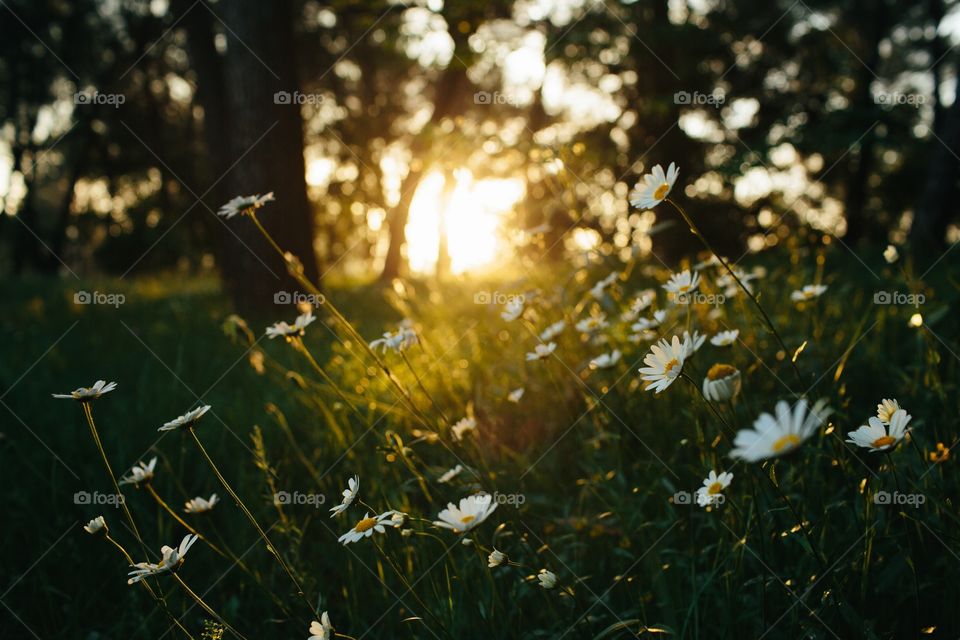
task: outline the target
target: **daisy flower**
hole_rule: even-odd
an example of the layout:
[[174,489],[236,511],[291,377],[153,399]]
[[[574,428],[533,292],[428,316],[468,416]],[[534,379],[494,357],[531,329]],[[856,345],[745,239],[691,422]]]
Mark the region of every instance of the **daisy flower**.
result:
[[333,637],[333,628],[329,618],[328,612],[324,611],[321,616],[320,621],[312,621],[309,630],[310,636],[307,640],[331,640]]
[[541,569],[537,576],[537,578],[541,587],[548,590],[553,589],[557,583],[557,575],[546,569]]
[[306,327],[313,322],[316,318],[311,310],[308,311],[298,316],[292,326],[284,321],[278,322],[266,329],[266,335],[271,339],[280,336],[287,337],[304,336]]
[[703,486],[698,489],[696,493],[697,502],[699,506],[705,507],[722,503],[724,499],[723,492],[730,484],[734,474],[727,472],[722,472],[718,475],[715,470],[711,470],[706,478],[703,482]]
[[666,173],[659,164],[654,166],[651,173],[644,175],[629,195],[630,204],[641,209],[652,209],[666,199],[675,184],[678,174],[678,170],[675,164],[671,162]]
[[705,398],[715,402],[730,400],[738,395],[741,389],[741,376],[740,371],[728,364],[714,364],[709,370],[703,382],[702,391]]
[[371,517],[367,512],[364,517],[355,524],[353,528],[339,538],[338,541],[345,545],[352,543],[371,536],[375,533],[385,533],[385,528],[383,525],[383,521],[392,517],[392,513],[382,514]]
[[489,517],[498,506],[492,495],[482,493],[460,499],[458,507],[449,502],[446,508],[438,513],[438,520],[434,522],[436,526],[449,529],[456,533],[461,534],[469,531],[480,524]]
[[523,396],[525,392],[525,388],[521,387],[513,390],[507,396],[507,401],[514,403],[518,403]]
[[636,324],[632,325],[631,330],[635,332],[640,332],[656,328],[662,324],[666,317],[666,310],[661,310],[654,312],[652,318],[640,318]]
[[109,530],[103,516],[99,516],[89,521],[84,527],[84,530],[91,535],[96,534],[102,531],[106,534]]
[[381,348],[381,353],[385,353],[389,350],[400,352],[418,343],[418,338],[416,333],[412,328],[402,327],[395,332],[384,332],[383,337],[375,340],[368,344],[371,349]]
[[896,399],[883,399],[881,403],[877,405],[877,417],[883,424],[889,424],[895,412],[901,409],[900,405]]
[[488,556],[488,568],[493,568],[499,566],[504,563],[507,559],[507,555],[499,550],[494,549]]
[[897,261],[899,257],[899,253],[897,248],[893,245],[888,245],[884,251],[883,256],[885,260],[888,264],[892,264]]
[[605,369],[613,366],[620,361],[622,355],[620,351],[615,349],[615,350],[609,353],[604,353],[596,358],[592,359],[589,366],[594,369]]
[[681,372],[684,361],[689,354],[686,342],[681,342],[679,337],[673,336],[671,343],[662,338],[659,343],[652,346],[650,352],[644,357],[644,363],[648,366],[639,369],[642,379],[649,381],[645,390],[652,390],[659,393],[671,385]]
[[883,451],[894,448],[905,436],[907,432],[907,426],[913,416],[898,408],[891,416],[887,425],[877,417],[870,417],[867,425],[863,425],[853,432],[849,432],[847,442],[872,451]]
[[500,314],[502,319],[508,322],[511,322],[517,319],[523,314],[524,308],[524,299],[517,297],[508,301],[504,308],[505,310]]
[[210,410],[211,405],[204,405],[188,412],[166,423],[157,430],[161,432],[192,428],[195,424],[204,414]]
[[211,511],[220,500],[215,492],[208,500],[201,497],[196,497],[190,500],[185,503],[184,511],[188,513],[203,513]]
[[588,317],[576,323],[575,328],[582,333],[590,333],[604,329],[609,325],[604,314],[599,314],[601,315]]
[[460,463],[455,466],[444,473],[438,478],[437,483],[447,483],[463,471],[463,467]]
[[566,321],[561,320],[550,325],[543,330],[539,336],[542,341],[548,342],[561,333],[566,327]]
[[778,402],[775,409],[776,416],[763,412],[754,423],[753,428],[740,430],[734,439],[734,449],[730,455],[734,458],[755,462],[787,454],[797,448],[817,430],[832,411],[826,407],[826,400],[818,400],[809,411],[806,399],[801,398],[792,409],[786,401]]
[[739,330],[733,329],[735,330],[723,331],[719,332],[712,337],[711,337],[710,341],[714,346],[723,347],[732,345],[735,342],[739,335]]
[[340,504],[330,509],[331,517],[336,516],[345,511],[353,502],[357,496],[359,488],[359,478],[357,474],[348,480],[348,488],[342,491],[342,500]]
[[146,465],[141,461],[132,467],[128,476],[124,477],[119,480],[118,484],[123,485],[132,484],[136,486],[151,481],[154,477],[154,472],[157,461],[157,457],[153,457]]
[[165,545],[161,550],[162,558],[158,564],[144,562],[133,565],[134,570],[129,573],[128,584],[133,584],[151,576],[176,571],[183,564],[186,554],[199,537],[194,534],[188,534],[183,538],[177,550]]
[[598,300],[602,298],[605,291],[619,276],[619,272],[612,272],[605,278],[597,282],[590,290],[590,294],[593,298]]
[[827,285],[804,285],[801,290],[796,290],[791,293],[791,300],[798,302],[809,301],[819,297],[827,290]]
[[260,208],[267,203],[275,200],[273,192],[270,192],[262,196],[258,194],[247,196],[239,196],[235,197],[221,207],[218,211],[218,215],[222,216],[227,219],[229,219],[240,213],[248,213]]
[[98,380],[90,387],[81,387],[67,394],[51,394],[53,398],[62,399],[70,399],[77,400],[81,402],[89,402],[115,389],[117,385],[113,382],[106,383],[104,380]]
[[683,339],[684,345],[687,350],[687,355],[688,357],[700,349],[706,339],[706,335],[702,335],[697,331],[695,329],[692,335],[685,330],[683,334]]
[[472,433],[476,429],[477,423],[476,419],[472,417],[464,417],[452,426],[451,430],[455,441],[461,441],[468,433]]
[[667,283],[662,286],[666,291],[676,297],[683,297],[697,289],[701,280],[699,273],[695,271],[691,273],[689,270],[685,270],[678,274],[672,274]]
[[526,360],[529,361],[543,360],[548,358],[552,354],[553,354],[557,346],[555,342],[548,342],[550,343],[536,345],[534,352],[528,352],[526,355]]
[[647,289],[641,292],[631,301],[630,310],[638,314],[646,310],[652,304],[656,297],[656,295],[653,289]]

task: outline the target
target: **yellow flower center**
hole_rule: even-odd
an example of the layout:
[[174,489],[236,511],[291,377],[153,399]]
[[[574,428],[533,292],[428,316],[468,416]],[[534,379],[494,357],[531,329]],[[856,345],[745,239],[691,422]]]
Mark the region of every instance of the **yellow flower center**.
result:
[[716,363],[708,370],[707,377],[709,380],[714,381],[734,375],[737,371],[736,368],[730,365],[721,363]]
[[706,492],[711,495],[716,495],[721,493],[723,488],[720,482],[715,482],[709,486]]
[[667,362],[664,367],[664,375],[670,375],[672,370],[680,364],[678,359],[674,358]]
[[466,515],[461,518],[461,522],[464,524],[468,524],[474,520],[475,520],[475,516],[473,515]]
[[682,285],[678,287],[678,292],[683,293],[687,292],[690,288],[690,286],[688,285]]
[[373,517],[369,517],[361,520],[356,524],[354,528],[356,532],[361,533],[365,532],[373,528],[377,523],[377,518]]
[[878,448],[891,445],[897,440],[889,435],[878,438],[872,444],[874,448]]
[[775,441],[772,446],[772,450],[775,452],[779,452],[791,449],[800,444],[801,440],[796,434],[786,434]]
[[655,190],[654,195],[654,199],[661,200],[665,198],[669,192],[671,186],[667,183],[663,183]]

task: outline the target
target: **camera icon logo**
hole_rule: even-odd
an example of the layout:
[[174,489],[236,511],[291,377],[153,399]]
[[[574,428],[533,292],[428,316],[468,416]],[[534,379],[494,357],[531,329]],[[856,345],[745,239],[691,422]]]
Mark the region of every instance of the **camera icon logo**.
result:
[[89,104],[93,101],[91,95],[85,92],[76,92],[74,95],[74,103],[79,105],[82,104]]
[[289,105],[292,101],[292,97],[290,93],[286,91],[279,91],[274,94],[274,103],[280,105]]
[[283,305],[287,305],[291,304],[292,300],[292,296],[290,292],[283,291],[279,291],[274,294],[274,304]]
[[490,92],[484,91],[477,91],[474,95],[474,103],[480,105],[486,105],[492,103],[492,96]]
[[886,291],[879,291],[874,294],[873,298],[874,304],[890,304],[892,301],[892,297],[890,293]]
[[679,91],[674,93],[673,99],[675,104],[680,105],[687,105],[691,104],[692,99],[690,93],[686,91]]
[[85,491],[79,491],[74,494],[74,504],[79,505],[89,505],[92,501],[92,497],[90,493]]
[[693,496],[690,492],[684,491],[679,491],[672,495],[672,503],[679,505],[689,505],[693,503]]
[[475,294],[474,299],[474,304],[490,304],[492,301],[492,297],[490,291],[480,291]]
[[285,491],[281,491],[274,494],[274,505],[287,505],[291,503],[291,494]]
[[75,304],[82,304],[84,305],[91,304],[92,300],[92,296],[90,292],[84,291],[79,291],[74,293],[73,300]]

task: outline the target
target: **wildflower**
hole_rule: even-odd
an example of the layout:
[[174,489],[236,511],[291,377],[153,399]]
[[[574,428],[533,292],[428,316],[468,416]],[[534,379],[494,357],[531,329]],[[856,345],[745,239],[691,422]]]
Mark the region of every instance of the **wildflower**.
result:
[[706,399],[717,402],[729,400],[737,396],[741,389],[741,376],[740,371],[728,364],[715,364],[708,371],[707,375],[704,379],[702,387],[703,394]]
[[642,184],[638,182],[629,196],[630,204],[641,209],[652,209],[666,199],[675,184],[678,174],[678,169],[674,163],[670,163],[666,175],[659,164],[654,166],[651,172],[642,177]]
[[203,513],[211,511],[220,500],[215,492],[208,500],[201,497],[196,497],[190,500],[185,503],[184,511],[188,513]]
[[493,568],[499,566],[504,563],[507,559],[507,555],[499,550],[494,549],[488,556],[488,568]]
[[278,322],[266,329],[266,335],[271,339],[280,336],[289,338],[296,336],[302,337],[305,333],[305,328],[316,319],[311,309],[297,317],[293,325],[290,325],[284,321]]
[[602,298],[605,291],[619,276],[619,272],[611,272],[607,277],[599,281],[590,289],[590,293],[593,298],[598,300]]
[[853,432],[849,432],[847,442],[872,451],[882,451],[894,448],[904,437],[907,431],[906,427],[912,417],[902,409],[898,409],[890,416],[889,424],[885,424],[879,417],[870,417],[867,425],[863,425]]
[[605,328],[609,325],[604,314],[600,314],[600,315],[588,317],[576,323],[575,328],[582,333],[591,333]]
[[464,533],[472,529],[487,519],[498,506],[491,495],[482,493],[463,498],[459,502],[459,507],[449,502],[447,508],[441,511],[438,515],[439,520],[434,522],[436,526],[449,529],[456,533]]
[[518,403],[525,393],[525,389],[521,387],[513,390],[509,393],[507,397],[508,401],[514,403]]
[[824,400],[817,401],[809,411],[806,399],[801,398],[792,409],[786,401],[778,402],[775,410],[776,416],[763,412],[754,423],[753,428],[740,430],[734,439],[734,450],[730,453],[731,457],[753,462],[783,455],[792,451],[813,434],[831,413]]
[[438,479],[438,483],[447,483],[458,475],[463,471],[463,467],[461,464],[457,464],[456,466],[450,469],[441,475]]
[[476,419],[472,417],[464,417],[452,426],[451,430],[455,441],[461,441],[468,433],[472,433],[476,429],[477,423]]
[[550,325],[542,331],[539,337],[542,341],[547,342],[551,340],[561,333],[566,327],[566,321],[561,320]]
[[685,270],[678,274],[672,274],[668,282],[662,286],[667,292],[673,294],[679,301],[684,301],[685,297],[697,289],[700,283],[700,278],[699,273],[695,271],[691,273],[689,270]]
[[896,262],[899,257],[899,253],[895,245],[888,245],[884,251],[883,256],[885,260],[888,264],[892,264]]
[[737,283],[737,278],[749,293],[753,294],[753,289],[749,282],[760,277],[756,274],[750,274],[735,266],[731,268],[736,276],[736,280],[729,272],[724,273],[717,278],[716,282],[718,287],[724,288],[724,294],[729,297],[736,296],[739,292],[739,286]]
[[379,533],[385,533],[385,528],[382,522],[389,517],[392,517],[392,513],[382,514],[371,517],[367,512],[364,517],[355,524],[353,528],[339,538],[338,541],[346,545],[353,542],[356,542],[364,538],[372,536],[374,532]]
[[144,562],[133,565],[134,570],[129,573],[128,584],[133,584],[147,577],[175,571],[182,565],[186,554],[199,537],[194,534],[188,534],[183,538],[177,550],[165,545],[161,550],[162,557],[159,563]]
[[718,475],[714,470],[711,470],[700,488],[696,491],[697,502],[699,506],[704,507],[721,503],[724,499],[722,492],[729,486],[733,478],[733,474],[728,472],[722,472]]
[[512,322],[521,316],[524,311],[524,301],[522,297],[514,297],[509,300],[505,306],[505,310],[500,314],[502,319],[508,322]]
[[670,343],[665,339],[661,339],[659,343],[652,346],[650,352],[644,357],[644,362],[647,366],[639,370],[641,378],[648,381],[647,390],[654,390],[657,394],[669,387],[672,383],[681,373],[684,361],[689,354],[686,342],[681,343],[680,338],[675,335]]
[[52,394],[52,398],[63,399],[73,399],[82,402],[90,402],[115,389],[117,385],[113,382],[106,383],[104,380],[98,380],[90,387],[81,387],[67,394]]
[[702,335],[697,331],[695,329],[692,335],[685,331],[684,330],[683,337],[684,346],[687,351],[687,355],[688,357],[697,351],[702,346],[706,339],[706,335]]
[[207,412],[211,409],[211,405],[204,405],[188,412],[166,423],[157,430],[160,431],[171,431],[179,429],[187,429],[192,428],[197,421]]
[[145,464],[141,461],[132,467],[130,471],[130,475],[120,479],[118,484],[122,485],[131,484],[137,486],[150,481],[154,478],[154,472],[157,460],[157,457],[153,457],[149,463]]
[[936,447],[936,451],[929,452],[928,456],[930,461],[935,464],[941,463],[947,461],[950,455],[950,449],[941,442],[937,442]]
[[591,360],[590,367],[594,369],[604,369],[612,367],[621,359],[621,352],[615,349],[615,350],[609,353],[605,353]]
[[553,342],[545,344],[540,344],[536,345],[534,352],[528,352],[526,355],[526,360],[528,361],[543,360],[549,357],[555,350],[557,345]]
[[649,308],[655,299],[655,293],[653,289],[647,289],[641,292],[631,301],[630,310],[635,313],[638,314]]
[[546,569],[541,569],[537,576],[537,578],[541,587],[548,590],[553,589],[557,583],[557,575]]
[[84,530],[91,535],[96,534],[102,531],[104,534],[109,533],[109,530],[103,516],[99,516],[89,521],[84,527]]
[[801,290],[796,290],[791,293],[791,300],[796,302],[809,301],[819,297],[827,290],[827,285],[804,285]]
[[348,488],[342,491],[342,500],[340,504],[330,509],[331,513],[331,517],[337,516],[348,508],[353,502],[358,494],[359,486],[359,478],[357,474],[348,480]]
[[712,337],[711,337],[710,341],[714,346],[723,347],[732,345],[737,339],[740,331],[735,329],[733,330],[719,332]]
[[406,327],[401,327],[395,332],[385,332],[382,338],[373,341],[368,345],[372,350],[381,347],[381,353],[385,353],[388,349],[396,352],[400,352],[418,343],[418,338],[416,333],[413,329]]
[[235,197],[225,204],[221,206],[217,213],[227,219],[229,219],[240,213],[249,213],[261,207],[267,203],[275,200],[273,192],[270,192],[262,196],[259,194],[248,196],[239,196]]
[[640,332],[652,329],[660,326],[666,317],[666,310],[661,310],[660,311],[656,311],[650,319],[642,318],[636,323],[630,329],[635,332]]
[[399,528],[405,525],[408,518],[407,514],[397,511],[392,511],[383,515],[389,515],[389,524],[395,528]]
[[321,616],[321,621],[312,621],[309,630],[310,636],[308,640],[331,640],[333,637],[333,628],[330,622],[328,612],[324,611]]
[[883,399],[881,403],[877,405],[877,417],[882,423],[887,424],[891,423],[891,419],[895,412],[901,409],[900,405],[896,399]]

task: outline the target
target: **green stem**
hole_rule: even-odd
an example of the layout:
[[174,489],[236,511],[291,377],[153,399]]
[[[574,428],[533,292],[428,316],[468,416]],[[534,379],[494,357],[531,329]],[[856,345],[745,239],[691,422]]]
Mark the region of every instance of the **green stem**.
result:
[[242,635],[223,618],[218,614],[208,605],[204,602],[202,598],[191,589],[176,573],[171,573],[175,580],[198,605],[209,615],[223,625],[236,636],[242,640],[246,640],[245,636]]

